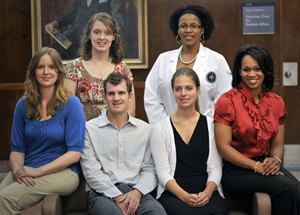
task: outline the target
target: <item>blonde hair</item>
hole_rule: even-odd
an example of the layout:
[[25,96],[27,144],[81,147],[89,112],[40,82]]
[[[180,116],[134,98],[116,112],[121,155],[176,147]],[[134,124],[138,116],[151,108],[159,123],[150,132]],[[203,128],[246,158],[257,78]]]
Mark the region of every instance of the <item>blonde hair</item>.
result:
[[46,115],[54,116],[59,106],[63,104],[62,109],[69,99],[70,93],[64,84],[65,73],[64,68],[61,57],[57,51],[52,48],[44,47],[37,51],[30,61],[26,75],[25,88],[25,103],[26,105],[28,118],[40,119],[42,115],[42,107],[41,100],[42,98],[39,89],[39,84],[36,78],[35,74],[41,57],[46,54],[49,54],[53,60],[54,66],[58,73],[57,81],[55,83],[55,88],[53,96],[47,105],[47,110]]

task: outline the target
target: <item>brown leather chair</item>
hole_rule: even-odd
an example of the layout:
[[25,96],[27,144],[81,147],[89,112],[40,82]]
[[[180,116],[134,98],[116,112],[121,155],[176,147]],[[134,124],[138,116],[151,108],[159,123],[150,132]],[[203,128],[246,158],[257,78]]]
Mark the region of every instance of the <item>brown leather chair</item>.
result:
[[[42,215],[86,215],[86,202],[88,194],[85,190],[85,185],[86,181],[82,175],[82,179],[77,189],[74,193],[69,196],[61,196],[57,194],[52,194],[45,197],[42,204]],[[271,203],[270,196],[265,193],[256,193],[251,199],[247,200],[242,200],[234,199],[229,196],[225,192],[226,201],[228,205],[230,210],[228,215],[271,215]]]

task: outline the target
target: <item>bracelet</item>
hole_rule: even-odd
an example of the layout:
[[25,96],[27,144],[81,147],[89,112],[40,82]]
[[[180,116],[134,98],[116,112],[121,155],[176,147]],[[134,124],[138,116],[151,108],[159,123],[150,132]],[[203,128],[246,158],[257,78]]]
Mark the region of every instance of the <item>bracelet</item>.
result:
[[254,172],[256,173],[257,171],[258,164],[261,162],[259,161],[258,160],[255,166]]
[[275,159],[280,163],[280,166],[282,166],[282,160],[281,159],[277,157],[272,157]]

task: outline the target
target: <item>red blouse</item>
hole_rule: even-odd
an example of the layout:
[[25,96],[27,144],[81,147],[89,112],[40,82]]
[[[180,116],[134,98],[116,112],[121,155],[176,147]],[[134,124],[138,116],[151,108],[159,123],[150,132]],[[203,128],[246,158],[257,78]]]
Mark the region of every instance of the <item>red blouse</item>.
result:
[[239,85],[240,89],[234,88],[221,96],[216,103],[215,108],[214,120],[232,127],[232,142],[231,146],[238,150],[242,154],[247,157],[251,158],[269,155],[268,142],[277,135],[279,129],[279,125],[283,125],[286,119],[287,113],[283,99],[279,96],[273,93],[262,90],[259,94],[260,100],[258,104],[255,104],[254,95],[242,81]]

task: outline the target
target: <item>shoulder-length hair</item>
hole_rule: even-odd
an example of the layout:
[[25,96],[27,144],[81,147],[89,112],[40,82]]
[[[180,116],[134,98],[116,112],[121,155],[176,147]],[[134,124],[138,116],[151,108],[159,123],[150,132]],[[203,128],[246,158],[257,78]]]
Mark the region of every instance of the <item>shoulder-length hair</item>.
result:
[[[174,90],[174,83],[176,78],[183,75],[191,78],[195,85],[197,90],[200,86],[200,81],[198,76],[196,72],[192,69],[187,67],[185,67],[178,69],[173,75],[171,81],[171,85],[173,92]],[[200,113],[199,101],[199,97],[197,95],[197,98],[195,102],[195,110]]]
[[116,64],[121,63],[124,57],[124,54],[122,42],[120,34],[119,35],[120,28],[116,20],[108,14],[101,12],[103,13],[98,13],[93,16],[89,21],[83,32],[83,35],[81,41],[81,46],[79,50],[79,55],[86,61],[92,58],[92,45],[91,40],[89,37],[91,33],[92,28],[95,21],[99,21],[103,23],[108,29],[110,29],[115,37],[115,40],[113,41],[109,50],[109,55],[112,59],[112,63]]
[[257,45],[253,45],[249,44],[240,48],[237,52],[234,61],[233,69],[232,76],[233,74],[232,87],[235,88],[240,88],[238,87],[239,83],[243,80],[240,74],[242,61],[244,57],[244,56],[249,55],[257,62],[264,75],[263,88],[266,92],[268,92],[272,90],[274,83],[274,65],[271,56],[267,50],[261,46]]
[[61,105],[62,109],[69,99],[70,95],[68,90],[64,84],[65,72],[61,57],[60,56],[57,51],[52,48],[44,47],[37,51],[30,61],[26,75],[25,88],[25,102],[27,110],[28,118],[40,119],[42,115],[42,106],[41,102],[42,98],[39,89],[39,84],[36,78],[36,71],[39,65],[40,58],[45,54],[49,54],[53,60],[54,66],[57,71],[58,75],[57,80],[55,83],[55,90],[52,99],[48,102],[47,107],[47,115],[51,115],[54,116],[59,106]]

